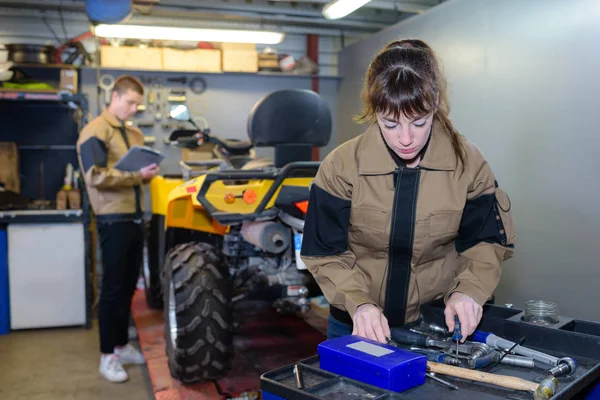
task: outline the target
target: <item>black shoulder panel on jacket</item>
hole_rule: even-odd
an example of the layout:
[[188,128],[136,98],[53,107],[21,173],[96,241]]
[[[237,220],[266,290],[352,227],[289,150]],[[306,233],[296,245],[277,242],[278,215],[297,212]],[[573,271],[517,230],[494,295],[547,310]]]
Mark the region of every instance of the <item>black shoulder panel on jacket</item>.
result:
[[108,153],[106,144],[102,141],[96,137],[91,137],[87,140],[81,144],[80,149],[81,160],[83,169],[85,174],[92,166],[103,167],[107,166]]
[[494,243],[509,247],[514,247],[506,244],[506,235],[500,215],[497,208],[497,201],[494,193],[480,196],[474,199],[468,200],[464,209],[456,241],[456,249],[460,253],[465,251],[481,242]]
[[304,228],[301,254],[307,256],[328,256],[340,254],[348,250],[348,230],[350,217],[351,201],[337,197],[320,188],[314,183],[311,188],[308,208]]

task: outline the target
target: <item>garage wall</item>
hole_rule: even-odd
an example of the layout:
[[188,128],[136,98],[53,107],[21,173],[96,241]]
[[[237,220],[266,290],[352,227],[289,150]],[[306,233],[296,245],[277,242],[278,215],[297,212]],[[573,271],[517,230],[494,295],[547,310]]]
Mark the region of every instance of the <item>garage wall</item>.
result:
[[[196,114],[207,118],[214,134],[228,138],[247,140],[246,123],[248,113],[256,101],[275,90],[290,88],[311,89],[312,78],[308,77],[285,76],[281,77],[231,74],[187,74],[188,79],[199,75],[207,82],[207,91],[200,96],[188,95],[193,104]],[[57,45],[62,40],[80,35],[89,30],[87,18],[83,12],[63,12],[64,28],[58,12],[49,11],[45,12],[4,7],[0,6],[0,43],[29,43]],[[337,94],[338,84],[337,55],[341,46],[354,42],[356,37],[319,36],[319,63],[320,70],[319,91],[330,107],[333,115],[337,107]],[[80,70],[81,78],[81,91],[88,96],[90,104],[90,119],[98,115],[99,111],[97,100],[97,74],[108,74],[116,76],[126,73],[146,77],[161,77],[164,83],[167,78],[183,75],[178,73],[142,72],[102,69],[85,68]],[[164,172],[170,173],[178,169],[179,150],[167,148],[161,140],[171,132],[162,128],[158,122],[155,127],[143,129],[145,135],[157,137],[156,147],[167,152],[170,157],[163,165]],[[288,33],[282,43],[273,46],[279,53],[292,55],[297,59],[306,55],[306,35],[300,34]],[[321,149],[321,156],[326,155],[337,142],[334,123],[334,130],[329,146]],[[272,149],[257,149],[257,155],[268,156],[273,153]],[[182,89],[186,87],[176,84],[169,84],[166,89]],[[263,49],[266,45],[257,45],[258,52]],[[88,51],[94,51],[93,47],[86,43]],[[137,118],[143,122],[150,118]]]
[[[139,77],[161,78],[166,84],[166,89],[186,89],[184,85],[166,83],[168,78],[183,76],[187,78],[200,77],[206,81],[206,91],[198,96],[187,90],[188,105],[194,115],[206,118],[211,129],[211,133],[224,138],[248,140],[246,126],[248,114],[256,102],[271,92],[282,89],[311,89],[311,77],[287,77],[261,76],[250,74],[186,74],[138,72],[108,69],[101,69],[100,74],[109,74],[116,77],[122,74],[132,74]],[[180,149],[165,144],[163,140],[172,130],[162,128],[162,124],[170,121],[164,117],[161,122],[156,122],[153,128],[141,128],[145,136],[155,136],[156,141],[153,147],[166,153],[168,157],[161,166],[162,172],[170,174],[179,172]],[[96,69],[83,69],[81,78],[83,86],[82,91],[90,100],[90,108],[92,116],[99,115]],[[337,89],[340,81],[335,78],[320,78],[320,94],[330,107],[333,117],[337,108]],[[258,156],[272,156],[273,148],[260,148],[256,150]],[[320,151],[325,155],[338,142],[333,133],[329,145]],[[136,116],[135,120],[141,122],[152,122],[152,115],[145,113],[140,116]]]
[[350,116],[360,110],[358,97],[363,74],[371,58],[390,40],[403,37],[418,37],[424,39],[438,52],[450,84],[451,116],[458,129],[477,144],[490,162],[501,184],[511,196],[518,240],[515,258],[507,262],[497,294],[500,303],[509,302],[523,308],[525,300],[538,298],[558,302],[562,315],[600,320],[600,309],[596,306],[598,273],[598,239],[600,235],[600,186],[596,175],[600,167],[597,100],[600,89],[600,57],[595,50],[600,39],[600,2],[593,0],[502,0],[453,0],[347,48],[340,55],[340,71],[345,77],[339,91],[338,130],[341,142],[359,134],[362,129],[351,122]]

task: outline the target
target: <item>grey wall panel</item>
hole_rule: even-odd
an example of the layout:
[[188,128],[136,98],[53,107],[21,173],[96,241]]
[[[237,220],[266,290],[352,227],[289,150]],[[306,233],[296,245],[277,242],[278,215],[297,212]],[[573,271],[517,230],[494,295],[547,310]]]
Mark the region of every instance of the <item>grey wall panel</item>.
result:
[[555,0],[502,0],[452,0],[345,49],[340,56],[340,74],[345,77],[339,91],[338,136],[342,142],[362,132],[348,117],[360,109],[359,94],[361,80],[370,60],[383,45],[397,37],[419,37],[429,42],[439,55],[450,86],[451,116],[457,128],[478,145],[491,164],[500,182],[511,196],[518,240],[515,258],[506,263],[497,294],[499,302],[511,302],[523,308],[525,300],[538,298],[557,301],[563,315],[600,320],[600,311],[596,305],[599,272],[598,239],[600,235],[600,209],[597,204],[600,188],[596,175],[600,167],[597,102],[600,85],[597,72],[600,68],[600,58],[594,50],[600,37],[600,2],[592,0],[563,1]]
[[[213,134],[226,138],[248,140],[246,125],[248,114],[255,103],[269,93],[276,90],[292,88],[305,89],[311,89],[311,78],[305,77],[280,77],[237,74],[207,74],[202,76],[207,85],[206,91],[200,95],[194,95],[188,91],[188,105],[194,114],[206,118]],[[156,137],[155,148],[166,152],[170,156],[163,166],[168,174],[177,170],[177,163],[179,159],[179,150],[164,144],[163,139],[171,132],[162,128],[161,124],[169,121],[163,113],[163,119],[152,128],[143,128],[144,134]],[[96,76],[96,69],[83,69],[82,73],[83,91],[90,100],[91,117],[97,116],[99,112],[97,99]],[[327,102],[333,114],[337,107],[337,91],[338,79],[320,78],[320,91],[321,95]],[[143,73],[115,70],[101,70],[100,74],[110,74],[115,77],[124,74],[132,74],[139,77],[162,77],[163,83],[167,77],[178,76],[185,76],[185,74],[157,73]],[[272,149],[257,149],[257,154],[266,156],[273,155]],[[135,117],[135,121],[147,121],[153,119],[146,113]],[[334,131],[330,144],[335,144],[338,140]],[[178,85],[171,85],[167,87],[176,89]],[[188,75],[189,78],[199,75]]]

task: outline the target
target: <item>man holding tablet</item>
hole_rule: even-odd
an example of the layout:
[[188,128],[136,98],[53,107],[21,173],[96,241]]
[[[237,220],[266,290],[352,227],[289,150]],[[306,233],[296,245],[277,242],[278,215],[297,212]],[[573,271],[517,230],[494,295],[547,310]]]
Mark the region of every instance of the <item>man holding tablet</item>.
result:
[[142,189],[158,172],[158,164],[152,164],[135,171],[126,171],[115,167],[118,161],[127,154],[131,146],[143,146],[143,134],[139,129],[125,126],[124,122],[134,115],[144,96],[144,85],[136,78],[131,76],[122,76],[116,80],[111,95],[111,102],[101,115],[94,119],[82,129],[77,144],[78,157],[91,205],[95,214],[101,243],[103,272],[98,311],[101,357],[99,371],[110,382],[124,382],[129,378],[122,365],[129,363],[141,364],[145,362],[141,353],[128,343],[128,334],[131,300],[136,286],[143,257],[144,233],[142,203]]

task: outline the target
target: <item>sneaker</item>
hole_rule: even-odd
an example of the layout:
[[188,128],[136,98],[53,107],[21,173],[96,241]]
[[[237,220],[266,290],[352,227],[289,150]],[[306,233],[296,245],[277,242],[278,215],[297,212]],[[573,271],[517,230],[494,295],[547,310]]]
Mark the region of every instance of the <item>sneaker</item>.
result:
[[99,371],[108,381],[116,383],[120,383],[124,382],[128,380],[128,375],[120,363],[119,358],[116,354],[112,354],[107,356],[103,355],[102,354],[99,369]]
[[128,344],[120,350],[116,349],[115,348],[115,352],[119,357],[121,365],[131,364],[135,364],[140,365],[145,364],[145,360],[141,352],[139,351],[130,344]]

